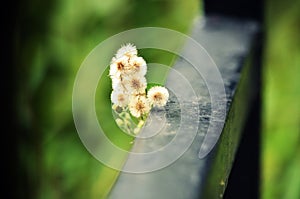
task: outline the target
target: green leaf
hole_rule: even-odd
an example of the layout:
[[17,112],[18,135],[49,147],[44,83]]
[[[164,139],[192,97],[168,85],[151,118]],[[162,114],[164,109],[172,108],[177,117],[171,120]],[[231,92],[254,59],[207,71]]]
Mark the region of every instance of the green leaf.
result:
[[146,90],[149,91],[152,87],[157,86],[164,86],[162,84],[154,83],[148,83],[147,86]]

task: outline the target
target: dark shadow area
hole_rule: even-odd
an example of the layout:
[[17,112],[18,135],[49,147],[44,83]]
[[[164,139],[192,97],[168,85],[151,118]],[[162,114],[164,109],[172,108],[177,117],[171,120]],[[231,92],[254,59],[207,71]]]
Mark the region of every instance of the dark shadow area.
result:
[[208,15],[223,15],[231,17],[236,17],[244,19],[253,19],[257,21],[262,21],[263,15],[262,16],[263,6],[263,1],[257,0],[252,0],[254,1],[248,0],[245,1],[235,0],[224,1],[220,0],[206,0],[204,1],[204,5],[205,13]]
[[261,176],[260,160],[261,150],[261,117],[262,95],[261,97],[262,88],[261,69],[262,65],[261,61],[262,59],[263,39],[263,35],[262,33],[257,36],[256,43],[253,53],[254,57],[252,66],[257,70],[255,70],[256,74],[255,77],[259,79],[253,79],[253,86],[256,88],[255,99],[252,104],[252,107],[242,135],[239,147],[237,151],[234,164],[228,180],[228,184],[224,194],[224,198],[227,199],[243,198],[246,199],[256,199],[260,198]]
[[260,100],[257,100],[254,105],[254,107],[247,123],[238,149],[233,167],[228,180],[228,184],[224,195],[224,199],[237,199],[241,198],[246,199],[255,199],[259,198],[260,194],[259,190],[260,170],[260,121]]

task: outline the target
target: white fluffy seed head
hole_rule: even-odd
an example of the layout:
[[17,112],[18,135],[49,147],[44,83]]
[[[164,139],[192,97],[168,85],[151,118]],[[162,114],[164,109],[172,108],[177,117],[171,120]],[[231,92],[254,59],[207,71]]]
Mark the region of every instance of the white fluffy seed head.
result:
[[113,90],[111,94],[111,100],[113,104],[113,109],[118,111],[118,108],[123,108],[128,107],[130,112],[132,116],[139,118],[149,113],[152,106],[156,106],[160,107],[166,105],[169,95],[168,91],[166,88],[159,86],[154,87],[149,90],[146,97],[146,92],[147,82],[145,76],[147,72],[147,65],[145,61],[142,57],[137,57],[137,50],[135,46],[129,43],[123,46],[117,51],[116,55],[112,59],[110,66],[109,74],[112,80],[112,86]]
[[142,116],[143,115],[148,114],[151,108],[148,101],[145,96],[133,96],[130,98],[129,107],[130,112],[134,117],[138,118]]
[[121,83],[122,83],[120,78],[114,77],[116,76],[111,76],[112,84],[112,89],[115,89],[113,90],[120,88],[118,87],[122,87]]
[[124,72],[125,74],[125,71],[129,64],[129,58],[124,56],[125,57],[121,57],[117,59],[113,59],[115,60],[111,62],[110,67],[109,73],[110,77],[119,78]]
[[124,45],[117,51],[116,56],[117,59],[124,56],[130,57],[136,55],[137,55],[137,51],[136,46],[132,45],[134,44],[129,43]]
[[142,57],[134,56],[129,59],[129,65],[128,70],[127,68],[128,73],[132,74],[136,74],[141,76],[145,76],[147,72],[147,66],[145,61]]
[[150,104],[153,106],[160,107],[165,106],[167,102],[169,97],[169,93],[167,89],[164,87],[158,86],[154,86],[148,91],[147,96],[148,99]]
[[130,94],[140,93],[144,93],[147,86],[147,82],[145,77],[144,76],[136,75],[127,75],[129,76],[125,76],[124,79],[123,84],[124,82],[125,87]]
[[125,107],[127,106],[129,102],[129,97],[130,97],[121,87],[117,87],[119,88],[114,89],[111,94],[111,100],[113,104],[121,107]]

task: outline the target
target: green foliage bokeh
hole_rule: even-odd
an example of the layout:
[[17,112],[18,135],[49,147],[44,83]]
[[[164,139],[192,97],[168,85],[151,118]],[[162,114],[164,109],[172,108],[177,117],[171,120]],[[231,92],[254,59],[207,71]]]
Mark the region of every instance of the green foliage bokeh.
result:
[[[199,2],[195,0],[182,1],[178,0],[148,0],[144,1],[136,0],[93,0],[89,1],[77,0],[49,1],[35,0],[31,1],[20,1],[15,39],[16,49],[17,74],[18,78],[16,94],[17,118],[18,122],[21,127],[21,134],[18,141],[19,161],[22,163],[19,167],[18,193],[20,198],[38,199],[68,198],[104,198],[115,181],[118,172],[100,163],[90,155],[81,142],[77,134],[72,117],[72,93],[73,85],[77,71],[85,58],[92,49],[102,41],[115,34],[133,28],[149,26],[156,26],[168,28],[187,33],[195,16],[200,10]],[[118,134],[114,123],[105,116],[111,114],[106,107],[110,107],[109,100],[110,88],[107,77],[103,77],[99,83],[104,89],[104,94],[96,99],[96,108],[100,111],[98,116],[108,130],[108,136],[124,148],[129,148],[131,138],[122,134]],[[148,54],[152,62],[171,64],[172,56],[153,56],[153,52]]]

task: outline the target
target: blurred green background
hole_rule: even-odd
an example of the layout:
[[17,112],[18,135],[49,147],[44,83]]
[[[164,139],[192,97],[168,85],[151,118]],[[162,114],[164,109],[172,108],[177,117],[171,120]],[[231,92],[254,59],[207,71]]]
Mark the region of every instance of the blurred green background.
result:
[[[201,2],[197,0],[148,0],[144,1],[136,0],[112,0],[108,1],[100,0],[73,0],[49,1],[34,0],[30,1],[20,1],[17,17],[17,26],[15,32],[15,48],[16,60],[18,67],[16,71],[18,79],[16,92],[17,120],[22,132],[18,138],[18,150],[19,158],[17,186],[16,191],[20,198],[40,199],[67,198],[104,198],[117,177],[118,172],[101,164],[90,155],[80,141],[73,123],[71,107],[72,101],[72,88],[76,73],[80,65],[89,52],[98,44],[105,39],[122,31],[132,28],[150,26],[158,26],[174,29],[188,34],[195,16],[202,14]],[[274,198],[284,198],[289,199],[300,198],[300,109],[299,105],[300,97],[300,6],[299,1],[293,0],[286,2],[266,0],[265,13],[266,44],[264,49],[263,72],[263,95],[262,164],[261,194],[265,199]],[[173,62],[172,56],[162,53],[148,53],[150,60],[169,65]],[[115,136],[118,130],[114,125],[109,126],[111,138],[125,148],[130,148],[131,137],[119,139]],[[101,111],[109,111],[109,101],[99,98],[97,107],[100,112],[98,116],[102,118]],[[109,96],[109,89],[105,94]]]
[[273,0],[267,0],[265,7],[266,40],[265,57],[263,61],[263,109],[262,122],[263,126],[262,133],[262,154],[261,158],[262,166],[262,183],[261,192],[264,199],[282,199],[293,199],[300,198],[300,1],[294,0],[285,1]]
[[[200,9],[198,0],[181,1],[177,0],[151,0],[147,1],[133,0],[94,0],[90,1],[78,0],[67,0],[46,2],[39,0],[21,1],[18,11],[16,37],[18,85],[17,94],[18,118],[21,128],[21,136],[19,136],[19,170],[18,189],[19,198],[42,199],[65,198],[104,198],[113,184],[118,172],[103,165],[91,156],[81,142],[75,129],[71,111],[72,99],[72,89],[76,73],[84,59],[93,48],[105,39],[122,31],[137,27],[152,26],[159,26],[173,29],[183,32],[188,32],[193,19]],[[123,148],[130,148],[132,138],[121,133],[111,119],[106,116],[111,115],[109,81],[108,76],[103,76],[100,81],[96,98],[96,106],[98,117],[110,138],[114,143]],[[167,53],[143,52],[150,61],[170,65],[173,60],[173,56]]]

